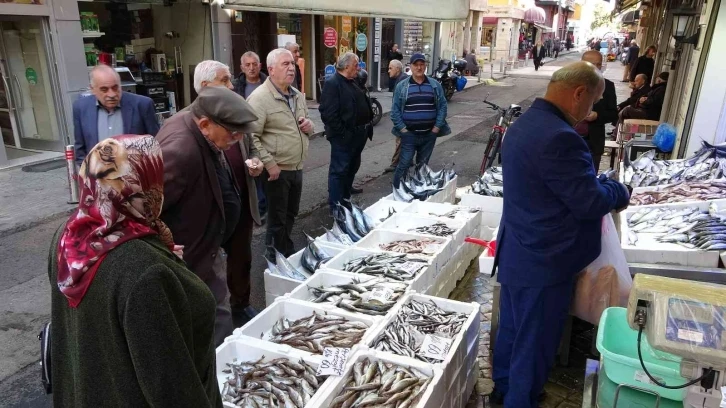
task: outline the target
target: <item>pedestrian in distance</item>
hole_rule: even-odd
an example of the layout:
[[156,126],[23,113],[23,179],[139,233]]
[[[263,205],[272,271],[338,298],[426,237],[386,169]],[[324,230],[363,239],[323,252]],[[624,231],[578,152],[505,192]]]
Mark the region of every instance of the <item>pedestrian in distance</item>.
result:
[[554,53],[554,57],[556,60],[559,56],[559,53],[562,47],[561,42],[559,38],[556,38],[554,42],[554,47],[553,45]]
[[305,92],[302,88],[302,76],[301,71],[298,64],[301,53],[300,52],[300,48],[298,44],[291,42],[287,42],[284,48],[289,51],[290,51],[293,56],[294,61],[295,77],[292,85],[296,90],[300,92]]
[[[605,125],[616,120],[618,116],[616,92],[614,82],[604,78],[605,86],[602,98],[595,103],[591,112],[576,128],[579,134],[584,137],[590,151],[595,171],[599,170],[601,159],[604,152],[605,140]],[[598,70],[602,71],[603,61],[603,55],[598,51],[590,50],[583,53],[581,60],[586,61],[594,65]]]
[[639,96],[635,105],[627,106],[620,111],[619,118],[621,122],[630,119],[642,119],[654,121],[659,121],[660,119],[669,73],[663,72],[657,76],[653,85],[645,96]]
[[401,152],[398,165],[395,171],[393,181],[394,186],[398,189],[400,180],[412,165],[415,157],[417,163],[428,163],[434,149],[437,137],[449,135],[451,131],[446,121],[447,111],[447,102],[442,88],[439,82],[426,75],[426,61],[424,55],[420,53],[416,53],[410,58],[412,74],[409,79],[398,84],[394,92],[390,117],[393,123],[392,133],[396,136],[401,138]]
[[55,234],[50,249],[48,272],[51,290],[50,361],[53,405],[58,408],[123,407],[222,407],[216,372],[214,335],[215,299],[202,281],[186,267],[184,249],[177,245],[171,231],[159,218],[164,200],[164,159],[159,144],[151,135],[121,135],[105,139],[89,150],[81,165],[79,177],[82,199],[74,212]]
[[[391,60],[389,63],[389,67],[388,71],[389,75],[389,92],[394,92],[396,85],[402,81],[410,79],[403,71],[403,66],[401,62],[397,60]],[[401,146],[401,141],[400,137],[396,137],[396,147],[390,165],[384,169],[384,173],[389,173],[395,171],[399,161]]]
[[349,201],[353,193],[353,182],[361,163],[361,155],[368,139],[372,140],[373,128],[371,122],[373,115],[370,100],[361,88],[358,82],[359,62],[357,55],[349,52],[342,55],[338,60],[336,67],[337,72],[326,82],[322,92],[319,110],[325,127],[325,134],[331,146],[331,154],[328,181],[328,204],[333,212],[338,203],[350,207]]
[[401,61],[403,60],[403,56],[401,52],[400,53],[398,44],[394,43],[389,53],[388,57],[389,61],[392,60],[396,60]]
[[79,166],[89,150],[102,140],[121,134],[148,134],[154,136],[158,133],[159,127],[152,99],[144,96],[122,91],[121,80],[119,74],[109,66],[101,64],[91,69],[90,74],[90,89],[93,95],[80,98],[73,103],[74,145],[76,162]]
[[469,75],[474,76],[478,75],[480,68],[477,61],[475,52],[473,49],[465,56],[466,64],[466,69],[469,73]]
[[541,42],[537,42],[536,46],[532,50],[532,54],[535,71],[538,71],[539,67],[543,65],[543,61],[545,57],[545,48]]
[[630,43],[628,50],[628,57],[626,65],[624,70],[624,74],[622,82],[632,82],[635,76],[631,76],[630,73],[635,62],[638,60],[639,56],[640,49],[635,40]]
[[629,191],[623,184],[605,177],[597,177],[586,142],[572,127],[587,117],[593,106],[602,96],[605,86],[601,72],[589,62],[580,61],[568,65],[553,73],[544,98],[537,98],[531,106],[507,131],[506,141],[502,147],[502,163],[505,194],[495,257],[498,280],[501,285],[499,326],[493,358],[493,378],[495,386],[491,401],[503,404],[505,408],[536,408],[556,356],[565,323],[569,313],[576,275],[600,255],[601,249],[602,218],[611,211],[624,209],[629,203]]
[[653,78],[653,75],[655,63],[654,59],[657,49],[655,46],[650,46],[646,49],[646,53],[642,56],[638,57],[633,63],[630,70],[630,80],[634,81],[635,76],[642,74],[646,76],[649,80]]
[[631,84],[631,88],[633,89],[629,98],[617,105],[618,113],[624,109],[629,106],[636,107],[637,104],[640,98],[647,95],[649,91],[650,93],[649,79],[646,75],[642,74],[637,74],[634,80]]
[[292,237],[293,225],[298,214],[303,185],[303,166],[308,154],[309,138],[314,132],[314,126],[309,117],[304,95],[293,86],[296,73],[293,53],[283,48],[271,51],[266,58],[269,75],[266,81],[249,96],[248,101],[257,113],[258,119],[254,124],[258,130],[252,135],[254,145],[265,168],[261,177],[268,205],[267,228],[265,239],[268,259],[276,259],[273,247],[287,257],[295,252]]
[[[216,300],[215,344],[219,345],[231,332],[233,328],[227,279],[227,256],[230,242],[242,217],[243,201],[253,191],[241,191],[232,168],[224,152],[232,148],[239,149],[239,141],[256,129],[250,125],[257,119],[255,112],[244,99],[233,91],[223,86],[203,86],[188,110],[183,110],[166,120],[157,137],[160,144],[165,162],[164,175],[164,205],[161,217],[175,235],[176,240],[185,247],[185,260],[189,268],[206,283]],[[195,81],[215,74],[213,69],[209,74],[195,76]],[[257,201],[250,198],[250,205]]]

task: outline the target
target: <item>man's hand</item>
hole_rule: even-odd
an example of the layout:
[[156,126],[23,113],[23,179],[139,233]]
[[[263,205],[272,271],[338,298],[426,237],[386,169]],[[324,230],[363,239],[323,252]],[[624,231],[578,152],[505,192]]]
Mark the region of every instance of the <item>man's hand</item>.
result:
[[404,128],[399,132],[404,133],[408,133],[408,130],[405,128]]
[[281,171],[279,167],[275,164],[275,165],[268,169],[267,170],[267,171],[269,175],[268,181],[274,181],[278,179]]
[[597,112],[593,111],[591,111],[589,115],[584,119],[589,122],[595,121],[598,117],[598,116]]
[[431,131],[432,133],[437,134],[439,133],[440,129],[438,127],[434,126]]
[[642,104],[646,102],[647,101],[647,97],[646,96],[642,96],[644,97],[639,98],[639,103]]
[[245,163],[247,165],[250,176],[255,177],[259,176],[262,172],[264,168],[264,167],[260,160],[256,157],[254,157],[254,158],[246,160]]
[[313,130],[313,125],[312,121],[304,117],[300,117],[298,120],[300,130],[305,133],[309,133]]

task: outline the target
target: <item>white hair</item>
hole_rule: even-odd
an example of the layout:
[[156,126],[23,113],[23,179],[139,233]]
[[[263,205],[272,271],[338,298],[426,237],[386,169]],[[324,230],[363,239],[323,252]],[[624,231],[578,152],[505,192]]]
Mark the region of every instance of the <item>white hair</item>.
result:
[[299,50],[299,45],[297,43],[291,42],[287,42],[284,47],[285,49],[289,50],[294,47],[298,48]]
[[284,48],[279,48],[271,51],[267,56],[266,60],[266,64],[268,68],[276,65],[278,59],[280,55],[286,54],[290,56],[290,58],[294,58],[293,57],[292,53],[288,50]]
[[402,72],[403,70],[403,65],[401,61],[394,59],[389,61],[389,66],[392,66],[396,68],[400,71]]
[[117,85],[121,84],[120,74],[116,70],[109,66],[104,64],[99,64],[91,69],[89,73],[89,81],[92,88],[95,86],[95,78],[96,74],[103,71],[111,73],[115,76]]
[[203,86],[202,85],[203,82],[213,82],[217,77],[218,71],[221,69],[225,69],[229,72],[229,67],[221,62],[213,60],[206,60],[197,64],[194,71],[194,75],[193,79],[195,92],[199,93]]
[[343,70],[347,68],[354,60],[357,56],[355,53],[351,52],[346,52],[346,53],[339,57],[339,58],[336,65],[336,69],[339,70]]
[[256,59],[258,63],[260,62],[260,58],[258,54],[252,51],[247,51],[241,56],[240,61],[242,64],[243,59],[248,58],[252,58]]

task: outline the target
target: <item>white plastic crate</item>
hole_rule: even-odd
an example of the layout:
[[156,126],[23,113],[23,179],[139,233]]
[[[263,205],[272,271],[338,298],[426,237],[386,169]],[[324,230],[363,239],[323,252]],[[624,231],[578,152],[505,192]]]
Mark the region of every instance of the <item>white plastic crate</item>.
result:
[[275,300],[279,298],[284,297],[284,295],[279,295],[273,294],[266,292],[265,295],[266,306],[270,306]]
[[[460,368],[467,366],[467,357],[472,347],[478,346],[480,323],[481,318],[480,305],[474,302],[466,303],[415,293],[407,293],[399,302],[388,315],[386,320],[378,325],[374,331],[369,331],[366,335],[366,341],[372,347],[375,340],[396,317],[397,313],[408,303],[412,300],[423,302],[433,302],[443,310],[466,314],[468,316],[460,331],[454,338],[449,352],[444,361],[432,365],[442,370],[441,391],[447,390],[454,384],[454,389],[458,390],[457,381],[463,383],[464,379],[457,379],[457,375],[461,370],[464,376],[469,372]],[[397,356],[407,361],[412,361],[424,364],[428,363],[405,356]],[[389,352],[376,351],[383,354],[393,354]]]
[[411,231],[411,229],[428,226],[438,223],[443,223],[448,227],[456,231],[453,234],[447,237],[452,239],[454,247],[463,244],[465,238],[473,233],[466,222],[447,218],[439,218],[431,216],[418,215],[403,213],[405,214],[396,214],[380,225],[380,229],[385,229],[394,231],[409,232],[424,235],[430,235],[424,233]]
[[433,296],[447,298],[456,286],[457,282],[464,276],[468,267],[474,258],[478,256],[481,250],[479,246],[471,243],[466,243],[460,247],[456,253],[435,277],[431,286],[426,293]]
[[[364,283],[369,280],[377,278],[370,275],[354,274],[329,270],[321,270],[287,295],[288,298],[312,303],[315,297],[311,292],[310,288],[323,286],[324,287],[351,283],[355,281]],[[327,302],[323,303],[313,303],[329,310],[345,310],[336,308],[333,304]],[[383,320],[386,316],[377,316],[365,314],[359,314],[377,320]],[[358,315],[358,313],[352,312],[348,312]],[[410,283],[416,283],[416,280]],[[404,296],[402,294],[399,298]]]
[[[271,273],[267,267],[263,273],[264,281],[264,285],[266,293],[266,300],[268,296],[273,300],[290,292],[299,285],[302,281]],[[303,268],[301,264],[302,255],[305,249],[303,249],[289,257],[288,260],[295,268],[305,274],[312,275],[308,271]],[[341,247],[321,242],[316,242],[317,246],[322,249],[332,257],[343,251]],[[268,299],[267,305],[271,304]]]
[[[344,265],[349,261],[358,258],[379,253],[384,253],[383,251],[372,249],[366,249],[354,247],[342,252],[327,263],[323,269],[345,274],[351,274],[351,272],[344,271]],[[429,262],[421,269],[413,280],[408,281],[410,290],[424,291],[432,284],[435,272],[434,267],[430,259]],[[376,276],[370,275],[360,274],[366,276]],[[359,274],[353,274],[350,276],[359,275]]]
[[503,197],[494,197],[471,193],[467,193],[461,195],[460,205],[470,207],[479,208],[485,211],[494,212],[501,214],[503,207]]
[[481,212],[477,210],[472,211],[472,208],[444,203],[414,202],[403,210],[404,213],[413,213],[422,216],[429,216],[446,219],[451,219],[442,215],[458,210],[453,219],[458,221],[462,221],[466,222],[468,230],[475,231],[481,226]]
[[364,210],[365,213],[372,218],[376,225],[376,226],[380,225],[383,221],[381,221],[389,216],[389,212],[393,210],[397,213],[401,212],[407,207],[412,204],[409,203],[387,200],[384,198],[375,203]]
[[354,364],[367,358],[373,362],[380,361],[415,369],[432,378],[424,393],[416,405],[410,408],[441,408],[443,401],[448,397],[441,392],[438,392],[441,378],[441,370],[428,364],[409,359],[405,359],[388,353],[383,353],[373,350],[361,348],[349,356],[344,374],[340,377],[335,378],[315,400],[315,404],[308,404],[307,408],[327,408],[331,406],[333,400],[342,393],[353,373]]
[[242,327],[234,330],[232,338],[238,338],[242,339],[246,338],[259,339],[274,345],[282,352],[289,351],[293,349],[298,353],[320,359],[320,355],[314,355],[308,352],[285,345],[280,345],[270,342],[272,328],[277,321],[284,317],[291,321],[297,320],[312,315],[314,311],[320,314],[324,314],[342,317],[350,321],[359,321],[364,323],[369,326],[369,330],[376,327],[377,320],[370,317],[358,314],[354,314],[338,309],[332,309],[321,307],[316,304],[287,298],[283,297],[278,299],[271,305],[264,309],[254,318]]
[[351,247],[338,242],[336,242],[328,241],[326,234],[325,233],[315,238],[316,243],[321,243],[331,247],[334,247],[340,249],[345,249]]
[[[253,339],[243,339],[229,338],[223,343],[216,348],[216,373],[220,392],[222,391],[224,383],[229,375],[221,371],[228,367],[225,365],[232,362],[235,358],[238,363],[245,362],[254,362],[263,358],[263,361],[270,361],[279,358],[287,358],[295,362],[301,359],[315,368],[320,364],[319,359],[310,357],[299,353],[295,350],[290,351],[286,350],[280,350],[277,345]],[[325,393],[326,388],[331,385],[335,378],[329,377],[321,385],[307,406],[312,406],[319,397]],[[236,405],[227,402],[223,402],[224,407],[232,408]]]
[[357,248],[381,251],[380,245],[402,240],[425,239],[436,241],[439,246],[430,254],[411,254],[417,257],[429,259],[437,272],[448,259],[452,252],[451,238],[447,238],[435,237],[412,233],[385,230],[381,229],[377,229],[372,231],[365,237],[356,243]]
[[457,189],[458,175],[457,175],[451,180],[445,184],[444,189],[446,200],[445,202],[449,202],[452,203],[455,198],[455,194]]

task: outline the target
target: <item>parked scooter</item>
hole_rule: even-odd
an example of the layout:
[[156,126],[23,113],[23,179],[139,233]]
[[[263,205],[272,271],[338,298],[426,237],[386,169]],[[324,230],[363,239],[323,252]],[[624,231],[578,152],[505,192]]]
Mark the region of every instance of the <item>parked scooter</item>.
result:
[[450,101],[457,89],[457,82],[462,72],[466,67],[466,60],[457,60],[452,63],[452,61],[447,59],[440,59],[437,69],[433,73],[432,77],[441,83],[444,90],[445,96],[447,101]]
[[383,113],[382,106],[378,100],[374,97],[370,96],[370,93],[366,85],[368,78],[368,74],[366,70],[362,69],[358,72],[357,78],[357,82],[359,86],[364,92],[370,101],[373,115],[371,123],[374,126],[380,122]]

